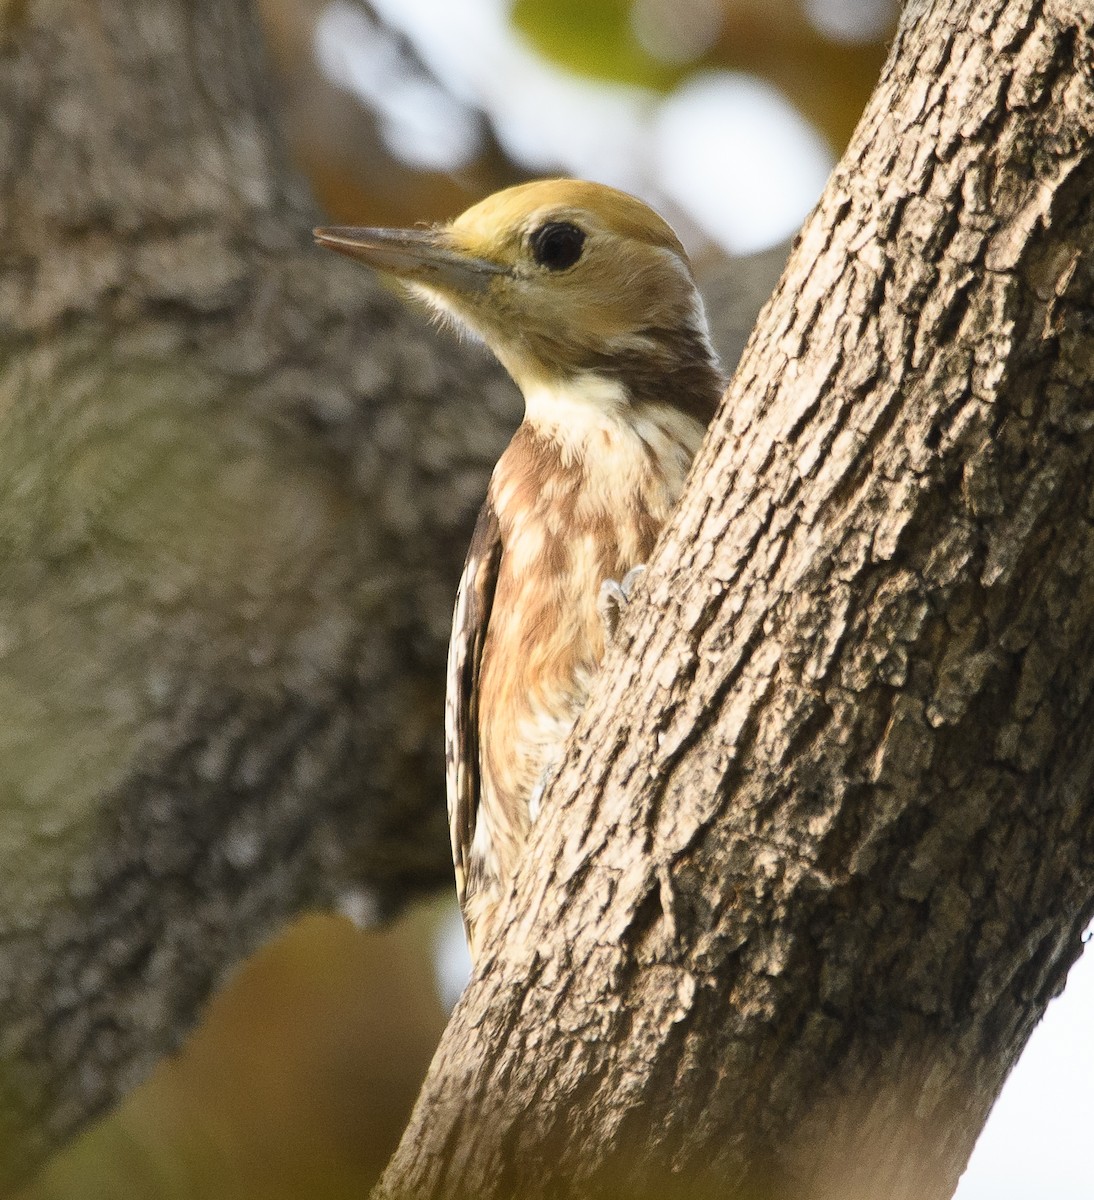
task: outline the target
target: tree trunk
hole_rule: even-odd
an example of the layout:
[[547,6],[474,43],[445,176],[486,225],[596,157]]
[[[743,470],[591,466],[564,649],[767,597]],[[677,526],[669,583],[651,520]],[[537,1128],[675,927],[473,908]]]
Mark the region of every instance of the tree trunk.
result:
[[250,5],[242,0],[37,0],[0,9],[0,693],[0,1089],[0,1188],[130,1088],[188,1030],[214,983],[302,906],[333,903],[375,917],[451,877],[441,775],[441,683],[455,580],[490,467],[519,412],[515,390],[488,357],[437,338],[361,270],[315,250],[309,232],[317,217],[284,160],[273,120],[270,86]]
[[996,1095],[1048,1001],[1060,991],[1094,907],[1094,421],[1094,204],[1094,51],[1088,6],[1078,0],[912,0],[878,88],[752,339],[671,529],[660,546],[554,784],[496,938],[454,1015],[378,1197],[685,1196],[938,1200],[950,1196]]

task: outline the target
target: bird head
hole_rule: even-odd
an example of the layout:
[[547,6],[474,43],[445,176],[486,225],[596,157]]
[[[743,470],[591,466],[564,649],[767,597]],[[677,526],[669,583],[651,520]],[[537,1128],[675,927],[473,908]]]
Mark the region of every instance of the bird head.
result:
[[668,375],[684,366],[717,373],[702,306],[687,256],[676,234],[658,214],[634,197],[604,185],[558,178],[516,186],[490,196],[444,226],[410,230],[333,227],[315,230],[316,240],[399,280],[439,311],[477,334],[487,343],[527,397],[537,389],[567,387],[590,377],[626,384],[632,392],[645,379]]

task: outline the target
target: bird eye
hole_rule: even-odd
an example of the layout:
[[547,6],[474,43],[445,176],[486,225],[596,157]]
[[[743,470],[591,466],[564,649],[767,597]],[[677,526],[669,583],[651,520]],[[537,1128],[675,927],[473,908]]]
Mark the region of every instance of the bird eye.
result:
[[581,256],[586,237],[583,230],[570,222],[549,222],[535,230],[530,237],[530,245],[533,257],[538,264],[552,271],[564,270],[574,265]]

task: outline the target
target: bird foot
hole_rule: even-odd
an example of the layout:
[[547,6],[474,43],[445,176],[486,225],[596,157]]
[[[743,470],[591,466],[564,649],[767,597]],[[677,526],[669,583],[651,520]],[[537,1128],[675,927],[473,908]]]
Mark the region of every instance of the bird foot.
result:
[[538,818],[542,805],[542,798],[557,769],[557,762],[549,762],[542,770],[529,798],[528,807],[530,821],[534,823]]
[[635,585],[647,568],[644,563],[630,569],[621,581],[609,579],[602,583],[598,597],[597,608],[605,630],[606,642],[610,644],[614,640],[622,614],[630,601]]

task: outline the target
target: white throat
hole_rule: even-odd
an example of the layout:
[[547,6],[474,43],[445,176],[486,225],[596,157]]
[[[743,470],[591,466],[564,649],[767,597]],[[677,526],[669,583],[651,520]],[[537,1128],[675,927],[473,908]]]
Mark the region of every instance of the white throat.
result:
[[698,421],[671,405],[633,404],[621,383],[588,372],[569,381],[537,385],[525,393],[525,422],[540,436],[556,443],[565,466],[581,461],[586,472],[603,476],[602,485],[609,490],[615,485],[625,490],[651,478],[650,466],[657,464],[652,476],[673,496],[679,491],[706,430]]
[[628,397],[621,383],[593,373],[586,373],[569,380],[538,384],[524,393],[526,422],[534,427],[538,433],[555,441],[566,451],[583,450],[589,438],[599,433],[616,435],[627,422]]

